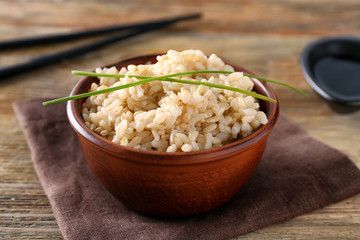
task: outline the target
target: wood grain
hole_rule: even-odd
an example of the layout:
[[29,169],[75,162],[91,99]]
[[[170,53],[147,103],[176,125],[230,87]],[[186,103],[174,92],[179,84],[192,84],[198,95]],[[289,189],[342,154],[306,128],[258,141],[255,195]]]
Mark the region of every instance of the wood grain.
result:
[[[299,57],[303,48],[310,42],[321,37],[344,34],[357,36],[360,32],[360,4],[358,0],[280,0],[256,1],[218,0],[152,1],[144,0],[122,1],[110,0],[106,1],[94,0],[53,1],[47,0],[21,1],[4,0],[0,2],[0,39],[9,39],[27,36],[92,28],[107,25],[132,22],[171,16],[187,12],[203,12],[205,17],[200,21],[189,23],[182,23],[168,29],[144,35],[122,43],[117,43],[85,55],[15,77],[0,80],[0,176],[0,239],[62,239],[48,201],[38,180],[31,161],[31,153],[11,107],[11,102],[38,97],[67,95],[79,78],[70,74],[71,69],[91,70],[95,67],[114,61],[126,56],[162,52],[172,49],[180,50],[192,48],[198,48],[207,53],[215,53],[231,62],[244,66],[262,76],[287,82],[310,93],[311,97],[306,99],[281,87],[274,86],[280,100],[281,111],[307,131],[310,135],[334,147],[348,155],[359,168],[360,166],[360,108],[350,109],[331,106],[313,92],[304,79],[300,69]],[[240,236],[236,239],[353,239],[360,238],[360,194],[354,197],[283,223],[277,224],[246,235]],[[87,40],[70,43],[12,50],[0,51],[0,67],[23,61],[42,54],[63,49],[87,42]]]

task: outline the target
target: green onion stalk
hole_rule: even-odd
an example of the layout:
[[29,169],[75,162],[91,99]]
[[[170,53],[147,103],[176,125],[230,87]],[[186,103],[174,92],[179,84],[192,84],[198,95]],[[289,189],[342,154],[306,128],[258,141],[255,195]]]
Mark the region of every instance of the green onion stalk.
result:
[[[228,71],[220,71],[212,70],[194,71],[184,72],[155,77],[135,75],[116,74],[112,74],[89,72],[79,71],[75,70],[71,73],[75,75],[98,77],[104,77],[123,78],[127,76],[136,78],[141,80],[135,82],[126,84],[118,86],[95,91],[61,98],[43,102],[43,106],[83,98],[119,90],[128,88],[154,81],[159,81],[174,82],[186,84],[199,85],[237,92],[263,100],[276,103],[276,100],[251,91],[249,91],[233,87],[219,84],[190,80],[178,79],[173,77],[189,75],[204,74],[230,74],[234,72]],[[264,78],[248,74],[243,73],[243,75],[248,77],[253,78],[267,82],[278,84],[289,88],[301,94],[306,97],[309,97],[309,95],[303,91],[285,83]]]

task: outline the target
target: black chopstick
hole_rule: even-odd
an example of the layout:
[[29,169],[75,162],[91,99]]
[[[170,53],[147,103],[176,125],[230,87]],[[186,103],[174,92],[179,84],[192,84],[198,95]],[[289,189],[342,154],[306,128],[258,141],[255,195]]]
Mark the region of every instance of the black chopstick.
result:
[[200,15],[189,15],[170,19],[160,22],[147,24],[140,27],[137,26],[134,30],[127,30],[127,33],[120,34],[91,43],[70,49],[54,53],[41,56],[33,59],[27,62],[22,63],[11,66],[0,68],[0,80],[4,78],[25,72],[31,70],[60,61],[64,59],[80,55],[91,51],[109,44],[130,38],[144,33],[162,28],[167,26],[173,23],[184,20],[189,20],[195,18],[200,17]]
[[189,20],[198,18],[202,17],[200,13],[194,13],[177,17],[147,22],[145,23],[140,23],[112,26],[90,30],[84,31],[75,32],[64,34],[57,34],[16,39],[9,40],[0,42],[0,50],[5,50],[13,48],[24,47],[46,44],[69,41],[88,37],[93,36],[98,36],[118,31],[132,29],[156,26],[156,25],[169,24],[184,20]]

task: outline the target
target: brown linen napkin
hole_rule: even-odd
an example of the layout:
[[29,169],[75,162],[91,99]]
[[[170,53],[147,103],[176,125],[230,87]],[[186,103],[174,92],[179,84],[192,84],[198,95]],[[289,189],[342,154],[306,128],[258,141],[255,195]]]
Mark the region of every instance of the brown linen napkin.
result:
[[148,217],[129,210],[108,193],[97,180],[86,163],[77,140],[75,132],[71,129],[66,117],[65,104],[58,104],[44,107],[40,104],[47,99],[40,99],[14,104],[14,108],[29,143],[35,168],[44,189],[48,197],[61,231],[65,239],[225,239],[253,231],[269,225],[289,219],[347,198],[360,192],[360,171],[347,157],[338,151],[312,138],[285,117],[281,116],[270,138],[264,155],[254,175],[232,200],[217,209],[198,216],[180,219],[165,219]]

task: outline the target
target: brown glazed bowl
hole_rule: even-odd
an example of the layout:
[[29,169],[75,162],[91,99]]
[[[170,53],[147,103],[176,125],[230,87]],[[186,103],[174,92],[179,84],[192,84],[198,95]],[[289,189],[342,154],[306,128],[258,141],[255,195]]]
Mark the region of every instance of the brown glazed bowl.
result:
[[[111,193],[129,208],[147,215],[172,217],[189,216],[208,211],[221,205],[234,196],[250,177],[256,168],[263,154],[269,134],[272,130],[278,118],[279,112],[278,103],[272,103],[265,101],[260,102],[262,109],[268,117],[269,122],[247,137],[224,146],[211,149],[185,153],[185,152],[168,153],[151,151],[138,150],[116,144],[98,135],[85,126],[81,113],[81,107],[84,99],[67,102],[67,113],[70,123],[77,134],[82,150],[89,165],[95,175],[110,193]],[[131,64],[137,65],[156,61],[156,55],[145,55],[122,60],[110,66],[122,67]],[[85,77],[73,88],[71,95],[87,92],[92,82],[99,81],[95,77]],[[255,84],[254,89],[259,93],[277,99],[273,90],[266,84],[256,79],[252,79]],[[241,67],[232,65],[236,71],[250,72]]]

